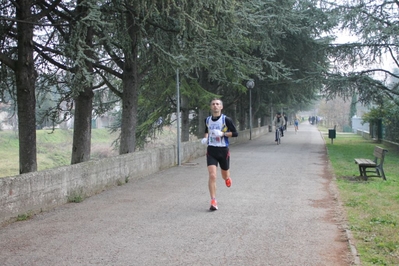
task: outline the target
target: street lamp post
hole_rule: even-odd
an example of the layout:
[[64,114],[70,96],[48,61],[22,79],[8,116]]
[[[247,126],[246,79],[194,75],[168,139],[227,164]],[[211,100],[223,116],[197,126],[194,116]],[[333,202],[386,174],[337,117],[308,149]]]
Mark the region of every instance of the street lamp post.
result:
[[247,81],[246,86],[249,91],[249,115],[250,133],[250,141],[252,138],[252,97],[251,92],[255,84],[253,79]]
[[271,104],[270,109],[270,123],[269,132],[272,132],[273,130],[273,123],[274,117],[273,102],[273,96],[274,92],[272,91],[270,91],[270,106]]
[[176,72],[176,78],[177,100],[177,108],[176,112],[177,124],[177,162],[179,167],[181,164],[181,156],[180,152],[181,148],[180,149],[181,144],[180,129],[180,86],[179,73],[179,69],[177,69]]

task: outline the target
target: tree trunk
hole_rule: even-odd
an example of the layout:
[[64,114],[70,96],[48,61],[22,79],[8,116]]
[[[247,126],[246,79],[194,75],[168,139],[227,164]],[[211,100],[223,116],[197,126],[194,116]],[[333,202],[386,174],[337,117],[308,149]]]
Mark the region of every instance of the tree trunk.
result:
[[137,44],[139,37],[139,27],[135,24],[135,20],[132,15],[129,12],[126,18],[126,23],[128,28],[128,32],[131,42],[131,49],[124,51],[125,59],[122,81],[123,83],[122,110],[120,144],[120,154],[125,154],[135,152],[136,140],[137,112],[138,98],[138,90],[139,86],[138,77],[138,64],[137,60],[138,56],[138,51]]
[[208,115],[209,111],[199,110],[198,117],[198,129],[197,136],[198,138],[202,138],[204,137],[205,129],[205,120]]
[[72,153],[71,164],[74,164],[90,160],[91,142],[91,131],[92,111],[92,107],[93,93],[91,88],[87,88],[84,92],[80,93],[78,97],[75,100],[75,108],[74,125],[73,138]]
[[16,76],[18,115],[19,139],[19,148],[20,174],[37,171],[36,136],[36,125],[35,108],[36,104],[35,93],[35,86],[37,74],[35,70],[33,55],[34,50],[32,41],[33,37],[33,23],[27,23],[32,17],[30,9],[33,1],[21,0],[17,0],[17,10],[16,15],[18,23],[17,31],[18,45],[18,53],[17,68],[15,72]]
[[238,119],[239,125],[239,130],[242,131],[246,129],[246,115],[245,108],[243,108],[243,103],[242,99],[238,101],[239,107],[239,115]]
[[237,106],[238,105],[234,104],[231,109],[232,112],[228,114],[227,115],[231,118],[235,125],[237,124]]
[[[74,123],[73,142],[72,149],[71,164],[81,163],[90,160],[91,146],[91,131],[92,115],[93,99],[94,95],[92,85],[91,76],[86,77],[82,77],[82,84],[90,83],[84,86],[83,89],[75,99],[75,114]],[[93,47],[93,31],[92,27],[88,27],[85,32],[85,35],[80,37],[85,40],[86,47]],[[80,17],[87,17],[90,11],[87,7],[81,5],[81,1],[78,1],[78,5],[77,10]],[[93,76],[93,68],[92,64],[89,60],[85,59],[85,69],[88,74]],[[87,58],[93,58],[93,52],[89,49],[85,49],[84,52]]]
[[181,128],[181,141],[184,142],[188,142],[190,133],[189,130],[190,126],[189,119],[189,109],[187,96],[182,96],[181,99],[181,119],[182,123]]
[[136,87],[137,75],[137,71],[132,69],[125,69],[123,76],[123,87],[122,110],[121,132],[120,141],[120,150],[119,154],[124,154],[131,153],[135,151],[136,141],[136,134],[135,136],[137,121],[137,114],[138,92]]

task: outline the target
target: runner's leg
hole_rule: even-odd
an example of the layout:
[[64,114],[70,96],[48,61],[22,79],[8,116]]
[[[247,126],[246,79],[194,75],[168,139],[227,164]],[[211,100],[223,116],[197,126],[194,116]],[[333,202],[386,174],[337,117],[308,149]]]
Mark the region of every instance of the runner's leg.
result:
[[211,199],[216,198],[216,185],[217,169],[216,165],[209,165],[208,168],[209,177],[208,184],[210,195]]

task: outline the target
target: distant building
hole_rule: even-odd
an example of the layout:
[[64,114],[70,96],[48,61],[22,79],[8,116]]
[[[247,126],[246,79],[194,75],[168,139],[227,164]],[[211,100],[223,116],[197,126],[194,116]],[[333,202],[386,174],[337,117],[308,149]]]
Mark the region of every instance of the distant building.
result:
[[368,127],[370,126],[369,123],[363,123],[363,122],[362,118],[365,113],[369,112],[370,108],[359,103],[357,103],[356,106],[356,113],[352,118],[352,132],[356,133],[357,130],[360,130],[369,132],[370,128]]
[[369,123],[365,123],[363,124],[362,125],[363,121],[361,117],[354,116],[353,118],[352,116],[352,130],[355,134],[357,130],[360,130],[369,132]]

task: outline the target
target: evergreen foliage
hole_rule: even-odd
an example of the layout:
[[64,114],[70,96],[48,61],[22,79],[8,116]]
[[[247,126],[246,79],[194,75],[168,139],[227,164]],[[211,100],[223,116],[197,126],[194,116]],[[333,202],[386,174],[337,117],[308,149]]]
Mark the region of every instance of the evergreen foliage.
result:
[[[199,1],[131,0],[101,1],[88,0],[70,1],[35,1],[36,11],[43,10],[41,17],[33,23],[35,32],[32,43],[35,54],[35,69],[40,77],[36,85],[36,92],[39,122],[50,117],[54,126],[73,117],[81,123],[75,125],[75,130],[80,130],[80,136],[90,134],[90,130],[84,122],[110,111],[118,116],[115,124],[120,130],[120,153],[132,152],[138,147],[161,126],[157,123],[162,116],[163,125],[170,124],[176,111],[176,71],[179,69],[181,94],[185,100],[181,110],[193,116],[190,127],[184,134],[194,133],[200,135],[201,122],[199,116],[208,111],[210,98],[219,97],[223,99],[225,111],[236,120],[241,130],[249,124],[246,117],[249,111],[248,92],[245,84],[248,79],[254,79],[256,86],[252,91],[253,99],[253,118],[269,116],[271,104],[295,112],[315,99],[324,82],[330,67],[327,48],[331,39],[323,36],[335,25],[335,18],[316,1],[263,1],[203,0]],[[1,93],[12,98],[15,94],[12,79],[12,59],[17,57],[16,51],[19,44],[14,34],[16,4],[2,1],[0,5],[1,9],[0,30],[3,34],[0,40]],[[93,102],[92,112],[76,107],[78,103],[86,107]],[[72,162],[87,158],[82,149]],[[77,147],[79,142],[72,144]]]
[[399,67],[397,59],[398,43],[398,22],[399,18],[396,13],[397,3],[390,1],[358,0],[360,1],[346,1],[343,5],[331,4],[340,22],[340,28],[357,38],[351,42],[331,45],[330,50],[331,54],[334,59],[335,71],[330,73],[326,73],[327,80],[324,92],[330,97],[334,97],[338,95],[345,98],[351,97],[354,93],[358,94],[358,101],[365,104],[382,101],[384,97],[390,98],[391,100],[398,96],[398,90],[388,85],[390,79],[399,77],[396,73],[388,68],[393,65],[397,68]]

